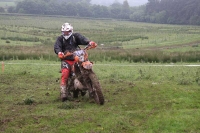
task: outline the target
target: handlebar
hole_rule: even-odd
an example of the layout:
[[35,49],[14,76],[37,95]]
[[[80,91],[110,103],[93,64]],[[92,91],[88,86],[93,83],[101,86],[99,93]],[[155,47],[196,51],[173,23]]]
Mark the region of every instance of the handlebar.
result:
[[89,50],[91,48],[88,48],[92,46],[88,44],[83,50]]
[[[97,47],[89,44],[86,46],[84,47],[86,48],[81,49],[85,51],[86,50],[87,50]],[[70,56],[74,54],[74,52],[66,52],[64,55],[64,57]]]

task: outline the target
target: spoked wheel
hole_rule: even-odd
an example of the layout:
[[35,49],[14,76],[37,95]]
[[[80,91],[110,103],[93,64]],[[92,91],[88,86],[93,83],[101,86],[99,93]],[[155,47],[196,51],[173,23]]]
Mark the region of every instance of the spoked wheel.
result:
[[91,86],[93,89],[93,90],[92,94],[91,94],[97,104],[103,105],[104,103],[104,98],[101,87],[96,75],[95,76],[95,72],[94,74],[93,72],[89,74],[89,77],[91,81]]

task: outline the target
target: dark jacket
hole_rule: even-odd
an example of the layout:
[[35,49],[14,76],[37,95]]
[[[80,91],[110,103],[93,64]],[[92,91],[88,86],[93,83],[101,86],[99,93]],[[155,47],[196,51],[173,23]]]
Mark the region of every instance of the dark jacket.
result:
[[[54,45],[54,51],[57,55],[59,52],[63,52],[64,53],[70,51],[68,52],[72,52],[79,48],[78,44],[79,45],[88,45],[90,41],[85,37],[78,33],[73,33],[71,37],[66,40],[62,35],[58,37]],[[72,57],[70,57],[65,60],[73,60]]]

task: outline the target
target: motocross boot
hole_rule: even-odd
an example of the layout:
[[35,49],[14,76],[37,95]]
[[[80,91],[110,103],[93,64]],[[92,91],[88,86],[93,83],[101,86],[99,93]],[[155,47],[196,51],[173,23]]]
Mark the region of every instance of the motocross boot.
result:
[[65,85],[61,85],[60,88],[61,88],[60,95],[61,101],[63,102],[67,100],[67,93],[66,86]]

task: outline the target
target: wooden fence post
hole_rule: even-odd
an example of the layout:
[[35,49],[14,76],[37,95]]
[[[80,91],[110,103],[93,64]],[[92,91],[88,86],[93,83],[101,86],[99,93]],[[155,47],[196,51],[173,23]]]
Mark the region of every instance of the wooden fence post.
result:
[[4,74],[4,62],[2,60],[2,71]]

